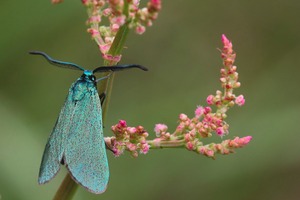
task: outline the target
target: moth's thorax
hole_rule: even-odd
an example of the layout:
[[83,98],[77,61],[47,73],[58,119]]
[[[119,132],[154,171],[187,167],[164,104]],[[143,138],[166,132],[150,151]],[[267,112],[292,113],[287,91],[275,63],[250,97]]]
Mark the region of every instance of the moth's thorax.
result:
[[92,71],[86,70],[85,70],[82,76],[72,85],[71,89],[72,95],[72,99],[75,101],[79,101],[84,98],[87,93],[89,93],[93,95],[96,93],[97,93],[96,84],[96,77],[94,76]]
[[92,83],[96,84],[96,78],[93,74],[93,72],[89,70],[85,70],[80,78],[80,80],[90,82],[94,82]]

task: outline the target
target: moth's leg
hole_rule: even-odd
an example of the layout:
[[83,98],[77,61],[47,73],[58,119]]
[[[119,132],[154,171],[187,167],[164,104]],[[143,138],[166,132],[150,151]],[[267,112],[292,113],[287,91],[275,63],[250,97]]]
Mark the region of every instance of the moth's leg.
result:
[[101,106],[102,106],[106,97],[106,93],[104,92],[99,95],[99,96],[101,104]]
[[106,149],[110,150],[113,154],[114,153],[116,152],[112,149],[105,143]]

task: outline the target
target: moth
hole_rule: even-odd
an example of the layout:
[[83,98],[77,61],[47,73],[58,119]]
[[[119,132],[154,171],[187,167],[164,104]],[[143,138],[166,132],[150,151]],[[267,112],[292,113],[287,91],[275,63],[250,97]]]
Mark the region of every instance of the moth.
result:
[[38,183],[43,184],[51,180],[59,171],[61,164],[65,165],[73,179],[79,184],[91,192],[98,194],[102,193],[106,190],[109,179],[109,169],[103,132],[102,112],[101,103],[97,89],[97,83],[109,76],[96,79],[95,73],[119,71],[132,68],[136,68],[147,71],[148,69],[140,65],[122,65],[99,67],[93,70],[86,70],[82,67],[76,64],[53,59],[45,53],[37,51],[33,51],[29,54],[36,55],[41,55],[51,64],[59,67],[73,69],[83,71],[83,73],[71,86],[68,94],[51,134],[45,147],[39,172]]

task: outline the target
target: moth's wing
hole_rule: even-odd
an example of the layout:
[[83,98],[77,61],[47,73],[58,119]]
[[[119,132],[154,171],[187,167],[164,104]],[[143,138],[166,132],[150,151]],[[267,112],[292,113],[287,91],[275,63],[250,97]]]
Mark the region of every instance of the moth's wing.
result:
[[43,156],[40,168],[39,176],[38,181],[39,184],[43,184],[51,180],[58,172],[60,168],[60,164],[63,158],[64,149],[64,145],[66,137],[71,125],[73,113],[74,111],[75,105],[72,101],[72,91],[71,88],[68,96],[62,108],[58,118],[51,134],[46,145]]
[[108,160],[107,162],[106,148],[103,136],[102,117],[101,105],[96,88],[94,87],[85,91],[81,100],[77,101],[70,132],[68,133],[68,137],[65,148],[65,163],[74,180],[91,192],[98,194],[103,193],[106,189],[108,183],[109,175]]

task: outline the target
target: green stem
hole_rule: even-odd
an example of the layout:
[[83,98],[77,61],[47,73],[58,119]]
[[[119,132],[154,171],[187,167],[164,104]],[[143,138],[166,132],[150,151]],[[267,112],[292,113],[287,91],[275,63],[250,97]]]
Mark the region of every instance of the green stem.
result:
[[153,140],[148,140],[147,142],[150,146],[151,149],[155,149],[168,148],[181,148],[185,146],[185,144],[184,139],[180,140],[159,140],[155,139]]
[[[117,34],[114,39],[113,43],[108,53],[109,54],[113,56],[120,55],[125,43],[129,31],[128,26],[128,24],[124,24],[119,30]],[[108,109],[108,105],[110,101],[112,90],[114,78],[114,73],[109,77],[111,78],[102,81],[98,89],[99,92],[102,93],[100,92],[106,91],[106,99],[102,107],[102,111],[103,121],[105,120],[107,111]],[[105,60],[104,62],[104,66],[118,64],[116,63],[109,63],[109,61]],[[107,75],[106,73],[104,76]]]
[[71,177],[69,173],[68,172],[64,179],[58,190],[55,195],[53,199],[54,200],[71,200],[73,197],[75,193],[78,186],[75,182]]
[[[65,176],[65,177],[57,192],[53,199],[54,200],[71,200],[73,197],[75,193],[78,186],[75,182],[71,177],[69,173]],[[128,26],[128,24],[124,24],[119,30],[108,53],[109,54],[114,56],[116,55],[120,55],[123,48],[129,31]],[[106,91],[106,99],[102,107],[102,112],[103,122],[105,121],[106,115],[108,108],[109,101],[111,96],[114,77],[114,74],[112,74],[109,79],[103,80],[98,88],[99,94],[100,94],[104,91]],[[109,63],[109,61],[105,60],[104,62],[104,66],[118,64],[116,63]],[[107,74],[102,75],[106,77]]]

